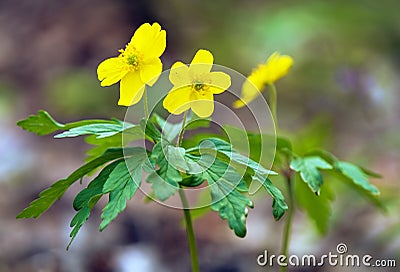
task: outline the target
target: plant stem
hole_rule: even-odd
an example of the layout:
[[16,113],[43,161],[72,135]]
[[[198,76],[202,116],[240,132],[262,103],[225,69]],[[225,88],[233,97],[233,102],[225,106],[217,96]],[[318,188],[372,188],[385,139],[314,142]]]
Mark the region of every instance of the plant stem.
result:
[[148,106],[147,95],[147,91],[146,87],[144,87],[145,89],[143,95],[143,101],[144,107],[145,119],[148,120],[149,118],[149,111]]
[[188,207],[188,203],[184,192],[182,188],[179,189],[179,194],[183,205],[184,215],[186,225],[186,229],[188,240],[190,252],[192,269],[192,272],[199,272],[199,264],[198,260],[197,247],[194,232],[191,216],[190,211]]
[[177,144],[178,148],[181,145],[183,137],[183,135],[185,128],[186,122],[188,111],[185,111],[184,114],[183,118],[182,125],[181,129],[179,133]]
[[276,132],[278,132],[278,128],[277,111],[277,93],[275,85],[272,82],[269,86],[268,91],[269,89],[269,100],[268,100],[271,112],[275,127]]
[[[191,258],[192,272],[199,272],[199,264],[198,259],[197,248],[192,221],[189,207],[187,199],[183,190],[180,186],[179,192],[179,196],[180,196],[183,207],[184,215],[186,226],[186,230],[188,239],[190,254]],[[178,147],[181,145],[187,117],[188,111],[185,111],[184,114],[182,122],[182,126],[178,137],[177,145]]]
[[[287,184],[288,188],[288,198],[289,206],[287,216],[286,223],[283,235],[282,244],[282,250],[281,254],[285,256],[288,256],[290,244],[290,240],[292,224],[292,220],[294,212],[294,201],[293,182],[289,173],[286,177]],[[280,269],[281,272],[286,272],[287,270],[287,265],[285,268],[283,265]]]

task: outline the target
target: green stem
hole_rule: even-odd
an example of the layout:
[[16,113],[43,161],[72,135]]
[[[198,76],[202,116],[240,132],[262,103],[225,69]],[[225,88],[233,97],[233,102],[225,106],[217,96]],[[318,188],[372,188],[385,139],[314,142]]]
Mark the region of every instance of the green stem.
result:
[[269,89],[269,104],[271,112],[275,127],[276,131],[277,132],[278,132],[278,128],[277,111],[277,93],[275,85],[272,82],[269,86],[268,91]]
[[177,144],[178,148],[181,145],[183,137],[183,135],[185,128],[186,122],[188,111],[185,111],[184,114],[183,118],[182,125],[181,129],[179,133]]
[[192,272],[199,272],[199,265],[198,258],[196,241],[191,217],[190,211],[188,207],[188,203],[184,192],[182,188],[179,189],[179,194],[183,205],[184,215],[186,225],[186,229],[188,240],[190,252],[192,269]]
[[145,119],[148,120],[149,118],[149,111],[148,106],[147,95],[147,91],[146,87],[144,87],[145,89],[143,95],[143,101],[144,107]]
[[[293,182],[290,174],[288,174],[286,178],[288,189],[288,197],[289,207],[287,215],[286,223],[283,235],[282,244],[282,250],[281,254],[287,256],[288,256],[290,244],[290,240],[292,224],[292,220],[294,212],[294,201]],[[280,269],[281,272],[285,272],[287,271],[287,267],[282,266]]]
[[[189,207],[187,199],[184,192],[182,188],[180,186],[179,192],[179,196],[180,196],[183,207],[186,226],[186,230],[188,239],[190,254],[191,258],[192,272],[199,272],[199,264],[198,259],[197,248],[192,221]],[[177,144],[178,148],[181,145],[185,128],[188,111],[185,111],[184,114],[183,118],[182,125],[178,138]]]

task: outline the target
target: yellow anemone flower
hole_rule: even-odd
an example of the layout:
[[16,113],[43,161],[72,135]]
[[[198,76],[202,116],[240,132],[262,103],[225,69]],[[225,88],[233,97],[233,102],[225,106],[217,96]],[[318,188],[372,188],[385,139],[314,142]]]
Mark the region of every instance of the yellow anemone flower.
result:
[[170,71],[169,79],[174,86],[170,91],[163,101],[163,105],[170,113],[178,115],[191,108],[196,115],[203,118],[211,116],[214,110],[214,94],[219,94],[225,91],[231,84],[231,79],[229,75],[223,72],[210,72],[213,64],[213,55],[209,51],[201,49],[197,51],[190,65],[188,66],[179,61],[173,64]]
[[125,49],[119,49],[120,53],[118,57],[109,58],[100,63],[97,69],[98,78],[101,82],[101,86],[110,86],[120,81],[120,98],[117,105],[128,106],[138,103],[142,97],[145,89],[145,85],[153,86],[162,72],[162,64],[160,57],[166,49],[166,30],[161,30],[161,26],[157,23],[150,24],[146,23],[140,26],[135,32],[130,42],[126,45]]
[[252,72],[242,86],[241,99],[234,102],[233,105],[236,108],[240,108],[251,102],[253,100],[258,96],[265,86],[265,85],[272,84],[287,74],[293,64],[293,60],[290,56],[286,55],[281,55],[277,52],[274,52],[268,59],[265,64],[261,64],[255,69]]

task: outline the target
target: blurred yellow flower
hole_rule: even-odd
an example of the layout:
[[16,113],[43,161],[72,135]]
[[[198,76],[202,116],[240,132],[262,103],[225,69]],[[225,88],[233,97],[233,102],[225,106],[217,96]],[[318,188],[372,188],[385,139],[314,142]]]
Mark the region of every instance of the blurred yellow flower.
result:
[[293,60],[290,56],[286,55],[281,55],[277,52],[274,52],[268,59],[265,64],[261,64],[255,69],[252,72],[242,86],[241,99],[234,102],[233,105],[234,108],[240,108],[251,102],[253,100],[258,96],[265,86],[265,85],[272,84],[287,74],[289,70],[293,64]]
[[140,26],[135,32],[130,42],[126,45],[125,49],[119,49],[120,53],[118,57],[109,58],[100,63],[97,69],[98,78],[101,82],[101,86],[110,86],[120,81],[120,98],[117,105],[128,106],[138,103],[142,97],[146,84],[152,86],[156,82],[162,71],[162,64],[160,57],[166,49],[166,30],[161,30],[161,26],[157,23],[150,24],[146,23]]
[[198,50],[189,67],[181,62],[176,62],[171,68],[169,79],[174,86],[170,91],[163,101],[163,105],[170,113],[178,115],[191,108],[196,115],[203,118],[211,116],[214,110],[214,94],[219,94],[225,91],[231,84],[231,79],[228,74],[221,72],[210,72],[213,64],[213,55],[208,50]]

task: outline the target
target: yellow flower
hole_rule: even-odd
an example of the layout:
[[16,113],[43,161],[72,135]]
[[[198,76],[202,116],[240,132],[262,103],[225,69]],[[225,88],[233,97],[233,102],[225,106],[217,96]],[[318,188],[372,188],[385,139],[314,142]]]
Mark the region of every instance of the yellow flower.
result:
[[265,64],[261,64],[255,69],[254,69],[250,75],[244,83],[242,87],[241,99],[234,102],[233,105],[236,108],[240,108],[251,102],[253,100],[258,96],[265,86],[265,85],[272,84],[287,74],[293,63],[293,59],[287,55],[281,55],[277,52],[274,52],[268,59]]
[[101,86],[110,86],[120,81],[120,98],[117,105],[129,106],[139,102],[144,92],[146,84],[152,86],[156,82],[162,71],[162,64],[160,57],[166,49],[166,34],[165,30],[161,30],[161,26],[157,23],[150,24],[146,22],[136,30],[130,42],[126,45],[125,49],[119,49],[120,53],[118,57],[109,58],[100,63],[97,69],[98,78],[101,82]]
[[177,115],[191,108],[196,115],[203,118],[211,116],[214,110],[214,94],[219,94],[225,91],[231,84],[231,79],[228,74],[221,72],[210,72],[213,64],[213,55],[208,50],[198,50],[189,67],[181,62],[176,62],[171,68],[169,79],[174,86],[165,98],[162,105],[171,113]]

